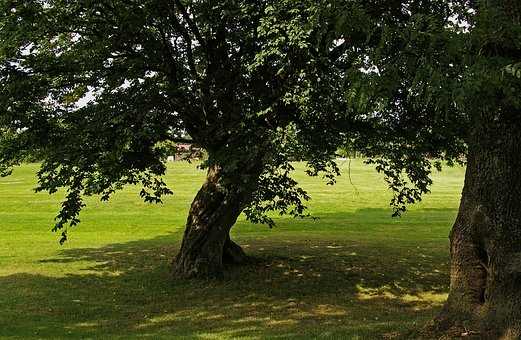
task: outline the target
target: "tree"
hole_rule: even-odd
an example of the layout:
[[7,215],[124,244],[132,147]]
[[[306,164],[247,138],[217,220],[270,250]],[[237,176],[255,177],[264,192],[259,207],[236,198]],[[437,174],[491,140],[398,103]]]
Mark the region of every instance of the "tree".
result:
[[521,335],[521,181],[519,174],[521,163],[521,110],[519,61],[521,57],[521,4],[517,1],[501,0],[444,3],[429,1],[430,6],[421,8],[410,7],[411,19],[403,25],[387,24],[380,43],[369,56],[377,71],[367,74],[357,91],[369,99],[361,103],[370,106],[369,120],[374,132],[354,141],[357,146],[374,159],[378,169],[384,172],[396,194],[393,202],[400,212],[426,192],[431,182],[432,158],[441,158],[452,162],[466,159],[467,169],[459,212],[450,235],[451,251],[450,293],[444,308],[434,324],[438,330],[475,331],[483,338],[518,339]]
[[[208,169],[206,181],[192,202],[180,251],[173,263],[173,273],[179,277],[220,276],[224,262],[240,262],[246,260],[243,250],[230,239],[229,232],[242,210],[251,221],[274,224],[267,212],[274,210],[296,216],[305,216],[305,202],[309,197],[290,176],[292,159],[309,159],[309,174],[323,173],[332,181],[337,169],[332,159],[337,141],[323,138],[331,115],[339,111],[342,100],[331,99],[320,103],[316,99],[326,94],[336,94],[345,81],[329,65],[345,62],[346,53],[357,53],[345,44],[337,44],[333,31],[337,13],[329,6],[317,6],[313,1],[157,1],[87,0],[71,2],[63,0],[27,1],[5,0],[0,5],[0,170],[5,175],[28,155],[37,154],[43,161],[38,173],[39,191],[55,192],[63,187],[68,191],[53,230],[62,232],[61,242],[66,241],[68,228],[77,225],[84,195],[100,195],[103,201],[127,184],[142,184],[141,197],[148,202],[161,202],[161,196],[172,193],[161,178],[165,171],[165,141],[178,141],[188,134],[194,143],[208,152],[208,160],[201,166]],[[320,87],[312,86],[313,82],[323,82]]]
[[450,295],[440,320],[453,323],[462,319],[478,325],[483,334],[492,338],[503,336],[512,339],[521,337],[521,195],[521,181],[519,174],[521,163],[521,103],[519,95],[521,82],[514,72],[508,72],[508,67],[521,59],[521,5],[518,1],[501,0],[497,1],[481,1],[475,6],[476,16],[470,35],[471,40],[467,51],[470,62],[465,73],[462,109],[469,113],[470,126],[468,140],[467,172],[459,212],[451,234],[451,286]]

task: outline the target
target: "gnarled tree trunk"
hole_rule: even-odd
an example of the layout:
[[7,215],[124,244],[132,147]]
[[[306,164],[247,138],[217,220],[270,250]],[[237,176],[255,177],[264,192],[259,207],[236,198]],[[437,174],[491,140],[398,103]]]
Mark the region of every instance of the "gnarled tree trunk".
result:
[[206,181],[192,202],[180,251],[173,262],[172,268],[174,277],[188,278],[197,277],[205,278],[218,277],[222,276],[223,263],[243,263],[247,258],[241,247],[232,241],[229,234],[232,227],[245,206],[257,180],[259,175],[245,176],[248,180],[242,181],[242,185],[238,186],[223,178],[224,174],[220,166],[214,165],[209,168]]
[[451,254],[450,293],[444,308],[437,320],[437,326],[444,331],[450,328],[476,331],[481,339],[521,339],[521,123],[514,121],[499,123],[490,120],[488,124],[484,123],[475,130],[469,144],[469,154],[465,182],[459,212],[450,236]]

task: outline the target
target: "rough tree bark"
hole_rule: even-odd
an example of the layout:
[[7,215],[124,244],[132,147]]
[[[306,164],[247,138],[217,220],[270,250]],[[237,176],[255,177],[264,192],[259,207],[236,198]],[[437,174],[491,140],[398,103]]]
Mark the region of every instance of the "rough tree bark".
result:
[[229,232],[247,203],[249,195],[258,178],[258,174],[242,177],[248,179],[243,181],[241,186],[223,182],[223,171],[219,166],[214,165],[209,168],[206,181],[197,194],[191,205],[184,235],[180,250],[173,262],[172,269],[174,277],[183,278],[213,278],[222,276],[223,263],[242,263],[246,261],[247,257],[241,247],[231,240]]
[[[472,131],[468,142],[469,150],[465,182],[459,212],[450,235],[451,249],[450,295],[435,324],[440,330],[457,329],[475,330],[480,339],[521,339],[521,113],[511,105],[512,101],[497,88],[496,97],[490,98],[491,105],[483,111],[495,108],[494,112],[475,112],[472,123]],[[477,25],[482,30],[476,33],[481,42],[482,54],[493,57],[511,57],[516,48],[507,41],[503,47],[492,44],[487,45],[488,34],[495,35],[504,22],[508,28],[511,24],[520,25],[521,3],[517,0],[489,0],[479,3],[478,12],[504,13],[504,17],[494,25],[478,17]],[[485,83],[481,86],[495,86]],[[490,72],[501,72],[491,69]]]
[[500,124],[493,120],[487,123],[483,122],[474,131],[469,144],[469,153],[464,187],[458,215],[450,235],[451,251],[450,294],[443,310],[437,319],[436,325],[440,330],[455,329],[476,331],[481,339],[521,339],[521,128],[520,119],[513,114],[513,120],[504,121]]

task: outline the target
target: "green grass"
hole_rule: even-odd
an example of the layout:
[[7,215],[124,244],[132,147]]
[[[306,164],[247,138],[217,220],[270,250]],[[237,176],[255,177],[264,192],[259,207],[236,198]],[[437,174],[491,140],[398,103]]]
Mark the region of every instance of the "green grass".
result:
[[356,191],[345,175],[334,187],[326,186],[321,180],[306,177],[301,170],[295,175],[313,197],[309,207],[318,220],[277,219],[278,225],[275,229],[252,225],[241,219],[233,230],[234,237],[258,262],[254,265],[228,269],[225,280],[204,282],[174,281],[169,277],[169,263],[178,248],[188,207],[204,176],[194,165],[180,163],[170,164],[167,179],[176,193],[161,206],[143,204],[138,197],[138,188],[129,188],[117,194],[110,203],[101,203],[92,197],[81,216],[82,224],[70,232],[70,239],[63,247],[58,244],[58,235],[48,232],[59,206],[60,197],[34,193],[36,165],[25,165],[16,169],[11,177],[0,179],[0,338],[152,338],[310,338],[373,339],[410,337],[438,312],[448,290],[448,233],[456,213],[463,179],[463,168],[454,168],[435,175],[433,192],[400,219],[393,219],[388,204],[390,196],[381,177],[360,161],[353,161],[351,175]]

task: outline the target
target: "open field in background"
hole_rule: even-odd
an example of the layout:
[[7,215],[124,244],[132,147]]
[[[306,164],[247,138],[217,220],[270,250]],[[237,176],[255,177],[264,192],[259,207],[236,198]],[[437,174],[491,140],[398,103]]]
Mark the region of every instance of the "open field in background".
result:
[[233,231],[234,237],[257,261],[256,265],[230,269],[224,281],[198,282],[172,281],[169,276],[169,264],[178,247],[190,202],[203,180],[205,174],[192,164],[180,163],[170,164],[167,179],[176,194],[159,207],[140,202],[137,188],[129,188],[117,194],[110,203],[101,203],[92,197],[81,216],[82,223],[70,232],[70,240],[63,246],[58,245],[58,235],[49,232],[61,197],[34,193],[36,164],[18,167],[12,176],[0,180],[0,338],[172,338],[300,338],[315,337],[353,339],[403,338],[432,318],[440,308],[448,290],[448,234],[457,210],[464,174],[463,168],[448,168],[436,175],[432,193],[400,219],[393,219],[388,204],[390,195],[381,176],[357,159],[351,166],[352,187],[347,177],[347,163],[342,164],[345,174],[333,188],[318,179],[305,177],[300,166],[296,177],[311,194],[310,210],[319,220],[297,220],[281,217],[275,229],[252,225],[241,219]]

